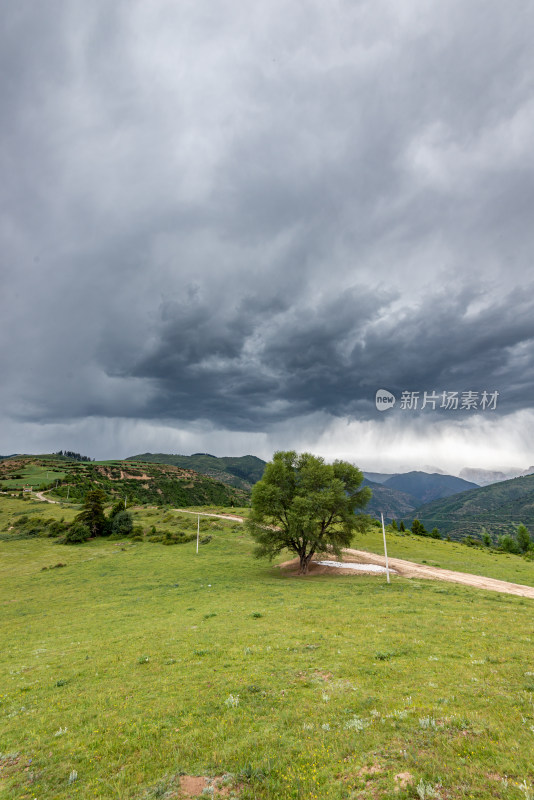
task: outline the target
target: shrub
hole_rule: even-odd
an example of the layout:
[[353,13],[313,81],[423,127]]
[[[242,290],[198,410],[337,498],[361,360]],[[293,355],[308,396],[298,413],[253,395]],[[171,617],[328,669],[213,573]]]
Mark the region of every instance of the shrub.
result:
[[462,543],[468,546],[473,547],[481,547],[481,542],[477,539],[471,535],[467,535],[462,541]]
[[128,512],[123,510],[116,513],[113,518],[112,527],[112,535],[119,537],[129,536],[132,532],[134,527],[132,515]]
[[63,543],[68,544],[75,544],[84,542],[89,539],[91,534],[88,526],[79,521],[75,521],[67,530],[64,537]]
[[168,545],[180,544],[185,543],[191,541],[197,537],[193,534],[188,534],[184,532],[177,532],[165,531],[162,541],[163,544]]
[[122,500],[117,501],[110,511],[109,514],[109,519],[112,520],[119,514],[125,512],[125,507],[124,500],[120,499]]
[[428,532],[426,530],[424,526],[418,519],[414,519],[411,530],[413,534],[424,536],[428,536]]
[[517,537],[517,545],[519,549],[522,553],[526,553],[533,545],[531,537],[525,525],[524,524],[520,524],[517,529],[516,535]]
[[65,533],[68,528],[68,525],[62,521],[54,521],[49,524],[48,529],[48,537],[56,537],[61,535]]
[[521,552],[517,542],[513,536],[509,534],[505,534],[500,536],[498,540],[498,548],[504,552],[518,554]]

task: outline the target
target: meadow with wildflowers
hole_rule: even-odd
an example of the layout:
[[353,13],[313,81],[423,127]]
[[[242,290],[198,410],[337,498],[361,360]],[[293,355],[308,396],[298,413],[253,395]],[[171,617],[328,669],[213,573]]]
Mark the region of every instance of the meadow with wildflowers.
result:
[[[353,798],[528,798],[534,778],[534,602],[527,599],[451,584],[394,577],[389,587],[382,576],[312,575],[298,578],[252,556],[253,545],[240,523],[213,519],[203,523],[210,539],[196,551],[195,541],[169,547],[143,540],[94,540],[81,545],[61,545],[48,538],[15,538],[11,524],[15,515],[34,510],[33,503],[2,498],[0,513],[0,637],[0,797],[16,800],[118,799],[123,800],[208,796],[244,800],[337,800]],[[411,537],[391,539],[392,554],[446,564],[447,558],[489,559],[480,568],[493,570],[493,576],[527,583],[534,566],[515,556],[505,557]],[[173,511],[134,509],[136,525],[172,525]],[[38,514],[73,515],[75,510],[41,504]],[[375,530],[355,539],[354,546],[374,549]],[[204,789],[194,781],[195,775],[208,779]]]

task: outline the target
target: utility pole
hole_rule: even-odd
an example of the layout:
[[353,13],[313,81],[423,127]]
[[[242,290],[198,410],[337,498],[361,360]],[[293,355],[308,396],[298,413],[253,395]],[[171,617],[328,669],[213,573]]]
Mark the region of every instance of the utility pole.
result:
[[381,517],[383,536],[384,548],[386,565],[387,583],[390,584],[390,576],[389,572],[388,559],[386,541],[385,529],[384,522],[383,513],[381,513]]
[[196,548],[196,552],[198,555],[199,547],[199,539],[200,519],[200,515],[197,515],[197,537]]

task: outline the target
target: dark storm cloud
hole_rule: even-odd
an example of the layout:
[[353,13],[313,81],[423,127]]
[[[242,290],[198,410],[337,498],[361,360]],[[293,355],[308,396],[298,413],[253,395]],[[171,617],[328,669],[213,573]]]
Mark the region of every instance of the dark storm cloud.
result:
[[312,305],[264,308],[260,314],[257,309],[224,319],[197,298],[186,307],[164,305],[158,339],[127,375],[155,382],[157,399],[150,402],[147,413],[184,419],[209,418],[228,428],[253,429],[291,417],[323,411],[333,415],[365,418],[374,415],[374,392],[385,385],[396,391],[500,391],[499,411],[506,413],[526,406],[534,391],[534,322],[529,299],[516,292],[476,311],[479,294],[474,288],[450,296],[441,291],[427,297],[422,305],[392,311],[396,297],[353,287],[332,300],[320,298]]
[[534,233],[530,215],[534,197],[534,58],[529,35],[534,22],[534,7],[527,2],[379,2],[244,5],[230,0],[213,2],[35,3],[23,0],[4,9],[0,48],[2,123],[0,134],[0,226],[3,291],[0,297],[3,375],[0,397],[6,419],[42,422],[110,417],[167,423],[206,420],[217,429],[261,431],[286,420],[321,414],[358,419],[373,418],[375,390],[500,390],[499,413],[531,408],[534,373],[531,324],[528,305]]

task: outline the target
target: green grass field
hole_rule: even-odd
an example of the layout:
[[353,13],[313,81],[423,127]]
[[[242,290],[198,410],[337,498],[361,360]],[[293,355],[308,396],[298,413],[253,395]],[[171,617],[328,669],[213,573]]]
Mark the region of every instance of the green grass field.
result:
[[[0,660],[0,798],[45,800],[178,797],[179,775],[225,776],[225,797],[243,800],[374,798],[525,798],[534,778],[534,601],[437,582],[394,579],[389,587],[382,576],[290,578],[277,568],[253,558],[251,542],[240,524],[205,519],[203,526],[214,537],[195,554],[195,542],[170,547],[144,542],[100,540],[69,547],[44,538],[10,540],[8,528],[18,513],[73,517],[75,509],[1,498],[0,603],[2,618]],[[390,537],[390,555],[433,563],[533,585],[534,565],[521,559],[482,553],[460,545],[406,537]],[[143,509],[136,522],[171,526],[176,515],[164,509]],[[378,534],[374,531],[355,539],[354,547],[381,550]]]
[[2,485],[5,490],[21,489],[27,487],[37,488],[42,484],[49,484],[56,480],[61,480],[65,478],[67,473],[51,466],[36,464],[29,464],[20,469],[13,470],[16,474],[21,476],[19,478],[7,479],[2,479]]

